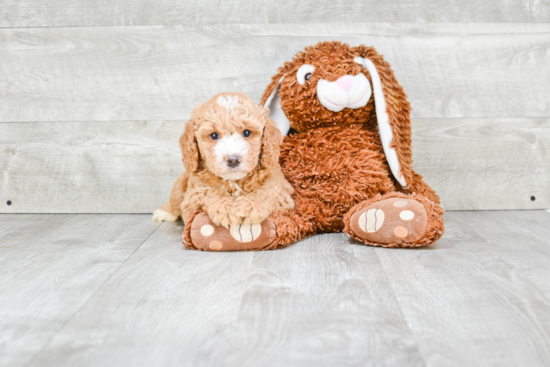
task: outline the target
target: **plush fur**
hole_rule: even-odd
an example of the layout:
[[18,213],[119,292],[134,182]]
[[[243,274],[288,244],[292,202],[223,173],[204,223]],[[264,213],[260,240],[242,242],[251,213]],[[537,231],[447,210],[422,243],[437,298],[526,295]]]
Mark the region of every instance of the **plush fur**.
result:
[[[186,170],[176,181],[171,192],[170,201],[155,211],[153,220],[175,220],[186,217],[186,224],[200,212],[204,210],[215,225],[227,228],[243,223],[255,224],[264,222],[273,210],[287,210],[295,206],[291,197],[293,189],[284,178],[278,161],[282,136],[274,122],[268,118],[268,111],[254,103],[241,93],[222,93],[197,107],[193,112],[179,141]],[[227,156],[233,150],[239,154],[240,165],[231,169],[226,163]],[[245,129],[251,133],[249,137],[242,136]],[[214,132],[217,136],[215,140],[211,137]]]
[[[345,231],[349,235],[366,244],[387,247],[415,247],[428,245],[439,239],[444,232],[442,213],[437,195],[412,168],[410,112],[411,108],[402,87],[398,83],[388,63],[371,47],[362,46],[354,47],[338,42],[325,42],[307,48],[281,67],[273,77],[262,98],[263,105],[279,86],[280,105],[290,124],[292,134],[286,137],[282,146],[280,162],[285,176],[294,188],[295,209],[287,213],[275,213],[272,217],[277,226],[277,237],[274,241],[278,247],[284,247],[300,239],[316,233]],[[335,82],[347,75],[354,76],[362,72],[372,84],[371,74],[363,66],[356,62],[357,57],[368,58],[375,65],[380,77],[393,138],[390,146],[395,149],[400,165],[400,172],[408,184],[404,189],[391,174],[379,136],[374,96],[363,108],[345,108],[339,112],[331,111],[321,104],[317,92],[317,83],[323,79],[329,82]],[[420,239],[413,242],[407,242],[406,237],[399,243],[386,242],[374,243],[368,239],[368,234],[354,234],[349,225],[352,214],[365,207],[399,195],[420,202],[424,207],[428,218],[428,224]],[[303,85],[297,77],[298,71],[303,64],[313,65],[315,69]]]

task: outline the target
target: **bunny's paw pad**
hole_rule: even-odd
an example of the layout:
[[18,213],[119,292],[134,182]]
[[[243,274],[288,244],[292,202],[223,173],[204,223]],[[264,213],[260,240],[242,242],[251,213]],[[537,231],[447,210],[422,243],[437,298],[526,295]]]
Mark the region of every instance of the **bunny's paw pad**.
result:
[[421,239],[426,230],[428,221],[426,209],[420,202],[412,199],[395,198],[391,198],[376,202],[367,207],[356,212],[352,215],[350,225],[353,232],[359,237],[369,242],[385,244],[394,244],[411,243]]
[[232,226],[228,229],[222,226],[218,226],[211,221],[207,214],[203,212],[197,215],[191,224],[190,237],[193,244],[196,248],[207,251],[230,251],[259,250],[269,246],[273,241],[276,235],[274,222],[269,218],[260,224],[243,224]]

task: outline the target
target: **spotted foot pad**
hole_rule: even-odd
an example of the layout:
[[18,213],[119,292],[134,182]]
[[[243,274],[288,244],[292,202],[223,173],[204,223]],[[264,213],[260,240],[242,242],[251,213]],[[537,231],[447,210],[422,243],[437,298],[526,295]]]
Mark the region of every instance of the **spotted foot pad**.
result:
[[260,224],[244,224],[232,226],[228,229],[224,227],[216,225],[210,220],[206,213],[201,213],[196,216],[191,224],[190,238],[193,245],[199,249],[210,251],[223,251],[256,250],[264,248],[271,244],[275,237],[275,223],[269,218]]
[[370,242],[386,244],[392,244],[411,243],[421,239],[425,232],[427,227],[427,214],[423,205],[416,200],[399,198],[390,198],[372,204],[366,208],[360,210],[352,215],[350,225],[352,230],[357,236]]

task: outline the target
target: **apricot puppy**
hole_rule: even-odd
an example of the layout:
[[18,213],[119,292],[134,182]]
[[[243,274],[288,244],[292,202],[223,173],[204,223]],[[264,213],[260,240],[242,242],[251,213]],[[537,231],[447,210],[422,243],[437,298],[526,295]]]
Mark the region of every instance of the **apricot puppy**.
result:
[[[268,117],[268,110],[254,103],[247,97],[239,93],[221,93],[195,108],[180,140],[183,161],[186,171],[176,180],[170,196],[170,201],[155,211],[153,220],[173,221],[182,218],[188,226],[198,212],[205,212],[212,223],[203,225],[226,227],[225,229],[235,228],[224,235],[228,235],[239,242],[246,242],[248,232],[244,235],[235,226],[258,224],[263,223],[274,210],[286,211],[291,209],[295,206],[290,194],[294,191],[283,175],[278,161],[282,135],[275,122]],[[209,233],[210,228],[202,232]],[[206,221],[204,214],[201,221]]]

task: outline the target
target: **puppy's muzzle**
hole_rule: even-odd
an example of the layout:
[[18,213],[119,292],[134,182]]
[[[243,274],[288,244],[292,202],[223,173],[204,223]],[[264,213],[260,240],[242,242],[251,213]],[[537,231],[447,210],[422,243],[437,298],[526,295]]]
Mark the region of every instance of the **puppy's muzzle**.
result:
[[241,157],[238,155],[230,155],[226,157],[226,163],[228,167],[234,168],[238,166],[241,162]]

